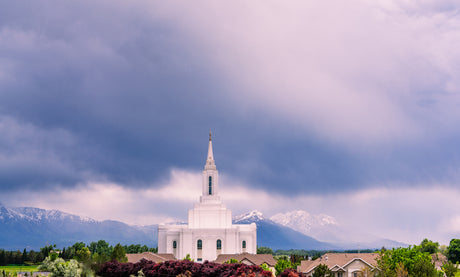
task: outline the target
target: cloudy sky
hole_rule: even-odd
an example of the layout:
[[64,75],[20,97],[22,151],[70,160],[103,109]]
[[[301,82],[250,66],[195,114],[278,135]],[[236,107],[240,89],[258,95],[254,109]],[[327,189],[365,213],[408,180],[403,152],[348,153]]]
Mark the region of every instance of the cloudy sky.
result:
[[236,1],[0,1],[0,202],[7,206],[30,206],[61,210],[98,219],[114,219],[136,224],[148,224],[186,218],[186,211],[199,199],[202,171],[206,156],[208,132],[212,128],[215,160],[221,175],[221,192],[224,202],[237,214],[257,209],[268,217],[276,213],[300,210],[333,216],[343,226],[354,227],[379,236],[409,243],[418,243],[425,237],[446,244],[460,233],[460,5],[456,0],[416,0]]

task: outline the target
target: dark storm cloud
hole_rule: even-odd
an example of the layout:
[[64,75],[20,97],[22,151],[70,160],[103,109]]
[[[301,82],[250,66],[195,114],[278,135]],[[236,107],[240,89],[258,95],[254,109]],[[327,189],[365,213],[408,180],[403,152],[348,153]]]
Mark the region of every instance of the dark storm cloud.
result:
[[[438,180],[459,165],[457,148],[438,146],[436,140],[430,147],[400,143],[386,149],[373,149],[359,150],[359,146],[347,147],[323,139],[316,134],[297,130],[298,126],[247,101],[235,101],[234,94],[240,94],[242,99],[252,91],[237,91],[229,83],[231,79],[217,66],[199,40],[159,7],[157,2],[126,3],[115,1],[95,2],[79,1],[73,2],[51,1],[25,3],[4,1],[0,5],[0,118],[3,122],[0,141],[0,187],[4,189],[39,188],[58,186],[72,186],[90,181],[112,181],[127,186],[149,186],[168,176],[171,167],[201,170],[205,158],[207,131],[212,128],[215,134],[215,154],[220,171],[238,177],[253,186],[283,193],[309,192],[314,193],[333,192],[363,187],[369,184]],[[12,140],[4,139],[11,134],[15,134]],[[456,146],[452,139],[449,145]]]

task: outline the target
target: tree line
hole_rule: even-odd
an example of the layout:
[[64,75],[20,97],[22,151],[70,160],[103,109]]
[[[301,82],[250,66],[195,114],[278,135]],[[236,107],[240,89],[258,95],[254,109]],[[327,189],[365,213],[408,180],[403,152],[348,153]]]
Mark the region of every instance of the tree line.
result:
[[[96,262],[101,263],[109,261],[115,248],[103,239],[98,241],[87,244],[83,242],[78,242],[69,247],[57,248],[56,245],[49,245],[42,247],[39,251],[23,249],[23,251],[18,250],[12,251],[0,249],[0,266],[3,266],[11,264],[38,264],[43,262],[50,253],[56,253],[58,258],[61,258],[65,260],[76,259],[86,259],[88,255]],[[138,244],[122,245],[125,253],[157,252],[157,248],[147,246]]]

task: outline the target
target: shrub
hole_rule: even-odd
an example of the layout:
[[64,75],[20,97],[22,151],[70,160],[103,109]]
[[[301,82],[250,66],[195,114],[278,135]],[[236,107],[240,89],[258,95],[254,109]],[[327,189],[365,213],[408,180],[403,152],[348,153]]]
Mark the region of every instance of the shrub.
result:
[[114,260],[103,264],[97,274],[98,276],[105,277],[127,277],[131,275],[137,276],[138,272],[142,270],[145,277],[153,277],[186,275],[209,277],[227,277],[238,276],[255,277],[259,276],[266,277],[272,277],[272,272],[263,270],[260,266],[251,266],[243,264],[219,264],[206,261],[203,263],[196,263],[187,260],[177,261],[168,261],[160,263],[155,263],[151,261],[147,261],[143,260],[137,263],[120,263]]

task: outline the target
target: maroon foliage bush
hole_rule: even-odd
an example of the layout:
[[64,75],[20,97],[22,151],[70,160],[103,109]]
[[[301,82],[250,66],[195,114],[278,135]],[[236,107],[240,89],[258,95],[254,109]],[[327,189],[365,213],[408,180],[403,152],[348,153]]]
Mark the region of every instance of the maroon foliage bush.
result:
[[195,263],[187,260],[179,261],[168,261],[160,263],[155,263],[151,261],[143,260],[137,263],[120,263],[116,261],[105,262],[97,273],[98,276],[105,277],[129,277],[131,274],[136,276],[141,269],[146,277],[175,277],[180,274],[185,274],[188,270],[193,276],[214,277],[231,277],[235,276],[248,277],[271,277],[272,273],[269,271],[264,271],[260,266],[251,266],[243,264],[219,264],[206,261],[203,263]]
[[286,268],[279,276],[280,277],[301,277],[303,276],[294,269],[290,268]]

